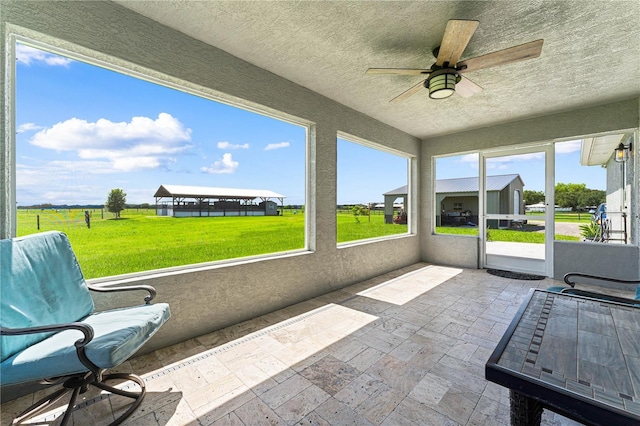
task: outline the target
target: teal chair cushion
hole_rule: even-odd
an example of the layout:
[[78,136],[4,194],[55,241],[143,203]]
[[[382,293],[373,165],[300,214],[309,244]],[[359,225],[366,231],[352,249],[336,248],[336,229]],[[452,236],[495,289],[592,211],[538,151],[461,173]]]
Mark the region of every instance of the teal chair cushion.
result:
[[[86,347],[87,358],[102,369],[113,368],[126,360],[142,346],[170,316],[169,304],[157,303],[94,313],[80,321],[93,327],[95,337]],[[82,337],[82,332],[74,330],[68,330],[52,335],[14,355],[0,364],[0,375],[3,384],[13,384],[50,377],[54,374],[58,376],[84,372],[88,369],[79,361],[73,343]]]
[[[52,231],[0,241],[0,286],[1,290],[0,305],[0,326],[10,328],[21,328],[75,322],[93,312],[94,304],[74,253],[65,234],[56,231]],[[0,336],[0,361],[4,361],[13,355],[46,338],[51,333],[42,333],[20,336]]]

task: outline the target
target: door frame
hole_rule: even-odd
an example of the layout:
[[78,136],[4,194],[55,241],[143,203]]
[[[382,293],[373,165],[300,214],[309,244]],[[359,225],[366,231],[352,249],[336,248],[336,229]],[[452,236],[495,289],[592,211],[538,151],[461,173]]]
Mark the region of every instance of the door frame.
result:
[[545,153],[545,213],[544,217],[545,233],[545,258],[542,270],[537,271],[515,268],[513,270],[526,273],[543,273],[548,277],[553,277],[553,250],[555,235],[554,217],[555,213],[555,199],[554,195],[555,185],[555,155],[554,144],[550,142],[526,146],[506,147],[493,150],[484,150],[479,152],[479,204],[481,217],[478,221],[479,241],[479,261],[481,268],[487,268],[492,266],[487,262],[486,243],[486,219],[517,219],[526,220],[525,211],[520,215],[507,215],[487,214],[486,195],[486,159],[493,158],[541,152]]

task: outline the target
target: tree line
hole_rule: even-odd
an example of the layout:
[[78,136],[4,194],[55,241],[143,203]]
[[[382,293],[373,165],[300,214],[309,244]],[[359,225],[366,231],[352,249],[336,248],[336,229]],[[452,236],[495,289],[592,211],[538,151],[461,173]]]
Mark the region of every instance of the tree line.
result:
[[[606,191],[602,190],[588,189],[584,183],[577,184],[575,183],[557,183],[555,187],[555,204],[561,207],[570,207],[575,211],[593,207],[605,202],[606,200]],[[543,191],[524,190],[523,194],[526,205],[535,204],[542,202],[546,199]]]

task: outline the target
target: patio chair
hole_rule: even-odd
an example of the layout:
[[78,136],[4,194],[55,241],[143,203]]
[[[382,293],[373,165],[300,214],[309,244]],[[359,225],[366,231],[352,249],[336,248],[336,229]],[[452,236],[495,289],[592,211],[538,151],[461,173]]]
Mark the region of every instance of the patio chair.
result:
[[[139,376],[126,373],[105,374],[105,370],[118,366],[132,356],[170,317],[169,305],[165,303],[150,304],[156,293],[151,286],[135,286],[112,288],[87,285],[67,236],[60,232],[52,231],[0,241],[0,281],[2,296],[0,300],[0,378],[3,386],[35,381],[51,385],[62,384],[62,388],[37,402],[15,418],[12,424],[19,424],[50,408],[67,394],[71,393],[61,424],[68,422],[78,396],[92,386],[133,400],[124,413],[111,424],[116,425],[125,420],[140,406],[145,394],[145,383]],[[142,290],[148,294],[141,305],[96,313],[90,290],[101,292]],[[140,391],[128,390],[106,384],[110,380],[127,380],[138,384]]]
[[[550,291],[566,294],[570,294],[593,298],[626,304],[635,305],[640,305],[640,280],[624,280],[594,275],[579,273],[566,273],[563,281],[571,287],[555,286],[546,289]],[[636,285],[634,299],[615,296],[597,292],[579,289],[574,288],[576,283],[574,278],[584,278],[590,280],[603,281],[622,284]]]

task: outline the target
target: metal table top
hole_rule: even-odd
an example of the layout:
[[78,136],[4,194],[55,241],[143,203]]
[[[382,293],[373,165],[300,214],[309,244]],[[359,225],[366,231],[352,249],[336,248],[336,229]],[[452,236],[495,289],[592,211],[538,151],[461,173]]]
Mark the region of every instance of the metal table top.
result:
[[640,308],[604,301],[532,289],[486,365],[486,378],[539,401],[546,407],[579,421],[596,424],[640,424]]

